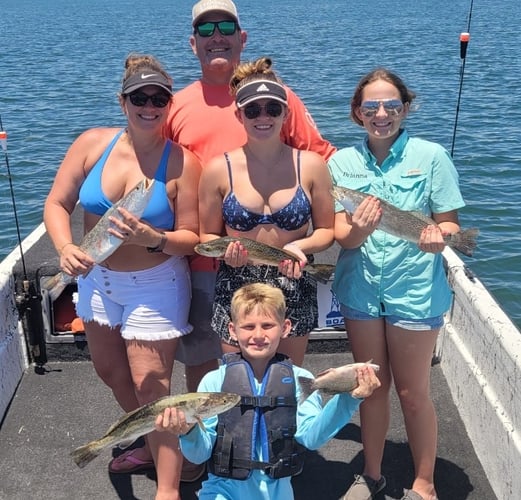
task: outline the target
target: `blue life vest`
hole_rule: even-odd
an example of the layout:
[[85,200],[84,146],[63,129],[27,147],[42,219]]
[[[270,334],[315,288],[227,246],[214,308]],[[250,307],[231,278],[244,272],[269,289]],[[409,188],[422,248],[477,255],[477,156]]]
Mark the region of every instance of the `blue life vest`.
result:
[[[239,354],[226,354],[224,358],[226,370],[222,391],[241,394],[241,404],[218,416],[217,439],[212,456],[208,463],[210,472],[219,476],[243,480],[249,477],[253,469],[260,469],[273,479],[295,475],[303,469],[305,448],[295,441],[297,401],[295,395],[295,382],[291,360],[282,354],[276,354],[269,364],[263,379],[260,393],[256,394],[253,369]],[[259,436],[263,452],[263,457],[270,457],[268,462],[255,461],[255,453]]]

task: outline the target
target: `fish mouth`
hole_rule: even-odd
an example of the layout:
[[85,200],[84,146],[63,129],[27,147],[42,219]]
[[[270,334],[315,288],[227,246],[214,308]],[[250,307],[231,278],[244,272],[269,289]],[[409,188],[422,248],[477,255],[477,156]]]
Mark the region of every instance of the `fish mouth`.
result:
[[144,178],[144,189],[148,191],[153,185],[155,181],[155,179]]

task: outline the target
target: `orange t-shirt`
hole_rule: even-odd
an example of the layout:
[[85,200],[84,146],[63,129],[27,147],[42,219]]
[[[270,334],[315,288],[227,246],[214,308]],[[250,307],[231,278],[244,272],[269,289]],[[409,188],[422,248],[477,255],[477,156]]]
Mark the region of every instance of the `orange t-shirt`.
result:
[[[200,161],[203,168],[211,158],[241,147],[248,139],[244,128],[235,115],[235,99],[230,93],[228,85],[209,85],[198,80],[176,93],[165,127],[165,135],[194,153]],[[298,149],[315,151],[327,161],[336,150],[329,142],[322,138],[310,114],[303,103],[293,91],[286,86],[289,114],[282,127],[281,138],[284,143]],[[214,260],[195,255],[191,260],[191,270],[216,270]]]

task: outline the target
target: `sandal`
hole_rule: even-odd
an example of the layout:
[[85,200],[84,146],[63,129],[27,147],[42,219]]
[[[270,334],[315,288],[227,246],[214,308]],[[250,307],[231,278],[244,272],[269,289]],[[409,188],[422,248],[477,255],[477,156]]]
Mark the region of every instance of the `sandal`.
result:
[[109,462],[108,469],[111,474],[126,474],[150,470],[154,469],[155,467],[153,460],[141,460],[133,455],[139,448],[129,450],[114,458]]

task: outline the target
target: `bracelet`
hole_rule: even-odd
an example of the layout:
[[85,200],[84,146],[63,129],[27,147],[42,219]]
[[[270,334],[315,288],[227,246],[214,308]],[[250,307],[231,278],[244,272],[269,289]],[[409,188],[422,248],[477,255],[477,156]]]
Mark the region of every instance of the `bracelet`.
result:
[[160,233],[161,237],[161,239],[159,243],[156,247],[146,247],[147,251],[150,253],[159,253],[163,251],[165,247],[167,240],[167,238],[165,232],[161,231]]
[[72,242],[68,242],[63,245],[62,245],[58,251],[59,254],[61,254],[64,248],[69,245],[73,245],[74,243]]

